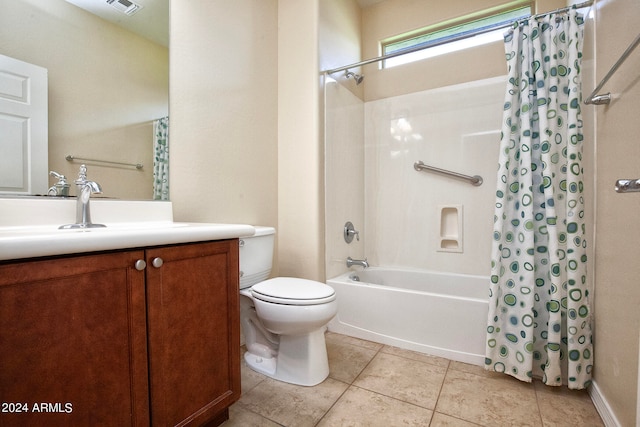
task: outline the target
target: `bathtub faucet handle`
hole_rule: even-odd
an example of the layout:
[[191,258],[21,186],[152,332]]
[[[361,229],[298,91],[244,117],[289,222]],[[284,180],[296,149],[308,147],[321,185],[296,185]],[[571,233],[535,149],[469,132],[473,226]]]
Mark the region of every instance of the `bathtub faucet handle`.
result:
[[355,230],[353,224],[349,221],[345,223],[345,224],[343,232],[344,234],[344,238],[347,243],[351,243],[353,241],[353,237],[355,236],[357,241],[359,241],[359,231]]

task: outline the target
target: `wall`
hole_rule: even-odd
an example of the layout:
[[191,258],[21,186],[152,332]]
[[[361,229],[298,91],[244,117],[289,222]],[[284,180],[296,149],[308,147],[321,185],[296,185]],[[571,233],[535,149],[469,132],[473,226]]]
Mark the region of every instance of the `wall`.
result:
[[[365,230],[365,190],[364,119],[364,103],[347,88],[356,84],[352,81],[345,85],[331,80],[325,86],[326,117],[325,128],[325,149],[326,163],[325,168],[326,176],[325,180],[326,202],[325,225],[326,251],[326,278],[334,277],[346,271],[346,258],[365,259],[365,243],[368,236]],[[352,222],[360,237],[347,244],[344,238],[344,228],[347,221]]]
[[69,154],[84,157],[145,164],[142,172],[130,167],[118,168],[88,163],[88,176],[102,185],[103,196],[133,199],[151,199],[153,194],[152,180],[153,166],[152,145],[153,131],[152,120],[168,115],[168,49],[120,28],[62,0],[0,1],[0,54],[48,68],[49,96],[49,169],[62,173],[70,180],[77,178],[79,163],[66,161],[64,157]]
[[[640,275],[640,264],[637,260],[640,238],[640,228],[635,220],[640,209],[640,194],[616,194],[612,187],[618,178],[640,178],[640,147],[637,128],[638,104],[640,97],[640,80],[637,73],[640,68],[640,47],[636,49],[604,87],[601,93],[611,92],[615,98],[610,105],[594,107],[597,115],[597,179],[596,246],[595,331],[594,380],[622,426],[637,425],[638,354],[640,325],[640,287],[638,282]],[[640,3],[636,0],[597,1],[596,28],[596,75],[599,81],[606,73],[638,34],[640,15]],[[585,88],[585,94],[591,93],[592,87]]]
[[[366,77],[365,100],[367,101],[470,81],[498,76],[506,73],[506,67],[503,61],[504,49],[501,41],[490,44],[388,69],[379,69],[379,63],[363,66]],[[475,12],[504,3],[502,0],[478,0],[471,2],[463,0],[457,0],[442,2],[430,2],[427,8],[424,1],[412,0],[383,1],[363,10],[363,53],[366,58],[379,56],[378,47],[379,42],[393,36]],[[481,66],[469,66],[469,64],[481,64]]]
[[324,180],[323,168],[324,158],[320,135],[320,101],[318,50],[319,0],[278,0],[278,194],[279,266],[281,275],[288,275],[324,281]]
[[[320,70],[328,70],[359,62],[363,57],[361,49],[362,25],[362,12],[357,0],[320,0],[319,35],[319,52]],[[354,80],[347,80],[345,71],[339,71],[328,76],[341,83],[358,97],[362,99],[364,95],[364,85],[356,85]],[[348,70],[355,73],[361,73],[361,68],[358,67]]]
[[[365,239],[365,251],[372,265],[415,268],[457,273],[489,276],[490,263],[496,180],[496,164],[498,155],[504,98],[505,77],[501,76],[367,102],[365,106]],[[481,186],[474,186],[467,182],[442,175],[414,170],[414,163],[419,160],[426,164],[472,176],[479,175],[484,181]],[[444,212],[441,216],[441,207],[448,207]]]
[[[346,270],[345,261],[348,256],[357,259],[364,259],[364,244],[366,237],[364,231],[364,123],[363,84],[357,85],[353,79],[346,79],[343,71],[325,77],[327,83],[324,88],[323,128],[325,159],[325,196],[326,203],[324,216],[326,249],[325,251],[326,277],[334,277]],[[361,57],[360,37],[361,31],[361,10],[355,0],[321,0],[320,5],[320,62],[322,70],[330,69],[359,61]],[[344,239],[344,226],[347,221],[351,221],[360,233],[360,240],[355,239],[348,245]],[[350,71],[357,72],[361,71],[357,68]]]
[[196,0],[187,2],[171,2],[170,67],[171,159],[170,179],[175,220],[182,221],[222,222],[278,226],[278,120],[277,107],[278,77],[277,0],[258,0],[226,1]]

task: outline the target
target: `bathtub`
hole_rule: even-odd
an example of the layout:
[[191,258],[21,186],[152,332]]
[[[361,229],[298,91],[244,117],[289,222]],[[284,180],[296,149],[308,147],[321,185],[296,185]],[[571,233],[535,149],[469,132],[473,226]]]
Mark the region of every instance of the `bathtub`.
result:
[[326,282],[336,290],[338,306],[337,314],[328,325],[329,331],[476,365],[484,365],[488,303],[489,277],[438,272],[422,270],[406,270],[374,267],[361,271],[351,271]]

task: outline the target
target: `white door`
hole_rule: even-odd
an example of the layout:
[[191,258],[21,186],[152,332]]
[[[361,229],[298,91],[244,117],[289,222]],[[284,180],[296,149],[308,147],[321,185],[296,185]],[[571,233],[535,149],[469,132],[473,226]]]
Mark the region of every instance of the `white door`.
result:
[[5,56],[0,55],[0,194],[46,194],[48,185],[48,114],[47,69]]

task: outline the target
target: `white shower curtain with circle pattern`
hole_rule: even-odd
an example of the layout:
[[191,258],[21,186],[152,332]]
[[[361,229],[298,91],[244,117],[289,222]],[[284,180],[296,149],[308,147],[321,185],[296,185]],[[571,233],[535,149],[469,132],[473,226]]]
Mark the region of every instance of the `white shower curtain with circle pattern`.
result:
[[573,389],[582,389],[590,385],[593,359],[587,275],[583,188],[581,98],[581,53],[583,37],[583,18],[575,9],[562,13],[554,13],[521,21],[504,38],[509,77],[504,109],[496,199],[485,369],[506,373],[524,381],[539,377],[547,385],[566,385]]
[[153,171],[153,195],[154,200],[169,200],[169,138],[168,134],[169,126],[169,118],[165,117],[160,119],[155,120],[153,124],[154,135],[153,148],[154,152]]

